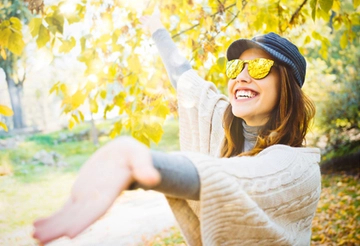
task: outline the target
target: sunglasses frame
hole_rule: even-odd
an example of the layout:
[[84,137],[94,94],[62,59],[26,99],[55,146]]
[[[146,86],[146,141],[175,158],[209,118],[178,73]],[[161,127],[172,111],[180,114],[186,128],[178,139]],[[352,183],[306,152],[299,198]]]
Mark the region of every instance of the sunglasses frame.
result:
[[226,74],[228,78],[234,79],[241,73],[244,68],[246,63],[248,64],[248,72],[251,77],[255,79],[262,79],[266,77],[270,72],[272,67],[276,65],[274,60],[269,59],[265,58],[257,58],[250,60],[246,60],[236,59],[228,61],[226,65]]

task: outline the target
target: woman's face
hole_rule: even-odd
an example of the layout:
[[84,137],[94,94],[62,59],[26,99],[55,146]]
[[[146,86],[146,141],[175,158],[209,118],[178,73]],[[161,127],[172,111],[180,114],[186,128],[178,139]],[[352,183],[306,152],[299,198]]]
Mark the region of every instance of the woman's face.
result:
[[[262,79],[255,79],[250,76],[248,72],[248,64],[246,63],[244,68],[238,76],[234,79],[230,79],[228,83],[228,93],[232,107],[232,111],[235,116],[241,118],[250,126],[257,126],[264,125],[268,120],[270,113],[277,104],[279,96],[279,90],[280,84],[278,71],[276,68],[272,67],[268,75]],[[263,58],[272,59],[270,55],[261,49],[251,48],[242,53],[239,59],[244,60],[252,60],[256,58]]]

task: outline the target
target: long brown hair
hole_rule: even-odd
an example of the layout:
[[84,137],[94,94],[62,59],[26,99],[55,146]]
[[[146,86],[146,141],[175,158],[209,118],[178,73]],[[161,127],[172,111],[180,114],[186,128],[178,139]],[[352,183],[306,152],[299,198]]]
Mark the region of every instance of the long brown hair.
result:
[[311,121],[315,114],[315,107],[313,103],[303,92],[291,73],[287,71],[286,66],[278,65],[279,76],[280,80],[279,97],[278,102],[270,114],[269,119],[265,125],[260,128],[256,143],[253,149],[247,152],[243,152],[244,141],[242,119],[233,115],[231,104],[226,108],[223,120],[225,134],[225,141],[221,151],[221,157],[244,156],[242,155],[252,156],[257,154],[261,151],[270,146],[276,144],[282,144],[294,147],[302,147]]

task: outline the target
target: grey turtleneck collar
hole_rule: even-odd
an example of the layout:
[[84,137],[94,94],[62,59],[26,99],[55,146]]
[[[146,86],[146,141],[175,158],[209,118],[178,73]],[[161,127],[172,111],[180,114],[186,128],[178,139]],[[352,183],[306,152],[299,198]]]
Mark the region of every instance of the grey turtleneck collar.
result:
[[261,126],[249,126],[243,121],[242,123],[243,127],[244,143],[244,147],[243,151],[246,151],[244,152],[251,150],[255,145],[260,127]]

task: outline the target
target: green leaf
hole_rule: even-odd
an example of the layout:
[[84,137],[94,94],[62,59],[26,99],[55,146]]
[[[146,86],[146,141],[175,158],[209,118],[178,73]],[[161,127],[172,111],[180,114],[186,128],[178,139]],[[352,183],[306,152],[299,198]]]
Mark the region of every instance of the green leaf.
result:
[[221,57],[217,59],[217,65],[220,71],[223,71],[221,72],[225,71],[226,58],[225,57]]
[[42,24],[41,24],[39,29],[39,33],[38,37],[36,41],[38,48],[40,48],[44,46],[49,42],[50,38],[50,34],[48,29]]
[[9,108],[9,107],[2,105],[0,105],[0,114],[6,116],[12,116],[14,114],[12,110],[12,109]]
[[29,27],[32,37],[34,37],[38,35],[40,30],[40,26],[42,23],[42,19],[40,18],[32,18],[29,24]]
[[319,0],[319,2],[320,8],[326,12],[330,11],[331,7],[332,9],[333,4],[333,0]]
[[311,14],[313,21],[315,21],[317,9],[318,0],[311,0],[310,2],[310,6],[312,11]]
[[22,52],[25,46],[25,44],[22,38],[22,34],[21,34],[14,32],[12,32],[9,38],[8,49],[13,53],[17,55],[21,55]]
[[58,32],[61,34],[63,33],[64,19],[65,18],[61,15],[54,14],[53,16],[49,16],[45,18],[45,19],[49,26],[49,31],[50,29],[53,33]]

